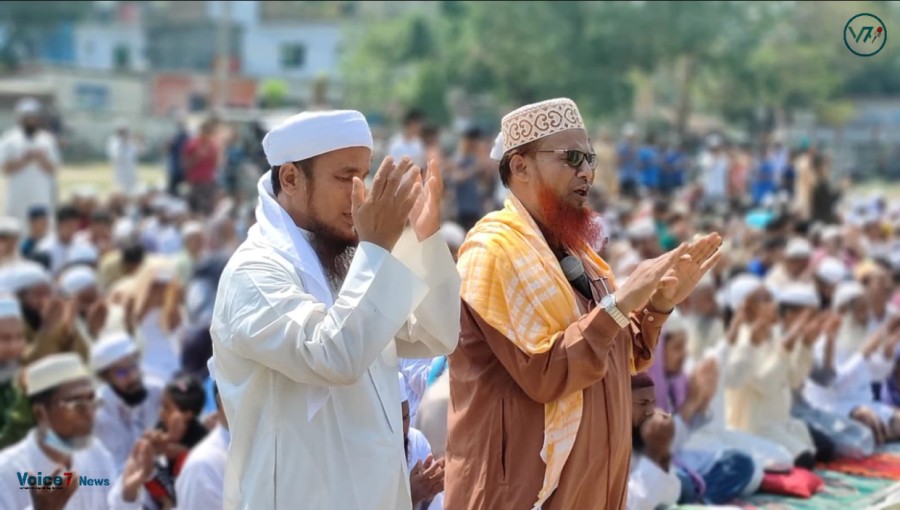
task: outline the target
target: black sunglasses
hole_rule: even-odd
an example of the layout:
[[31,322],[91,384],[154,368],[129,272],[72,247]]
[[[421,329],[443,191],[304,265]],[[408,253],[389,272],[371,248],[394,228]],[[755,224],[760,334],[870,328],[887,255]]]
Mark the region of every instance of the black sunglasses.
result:
[[539,150],[534,152],[543,153],[549,153],[564,154],[564,161],[566,165],[575,169],[579,169],[585,160],[592,171],[596,168],[598,161],[595,153],[587,153],[574,149],[558,149],[556,150]]

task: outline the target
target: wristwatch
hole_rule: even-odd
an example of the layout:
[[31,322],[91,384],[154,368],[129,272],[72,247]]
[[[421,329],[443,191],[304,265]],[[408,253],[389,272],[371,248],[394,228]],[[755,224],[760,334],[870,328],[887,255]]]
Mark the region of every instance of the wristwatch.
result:
[[599,305],[606,313],[612,317],[614,321],[618,324],[620,328],[624,328],[628,323],[629,321],[626,315],[618,308],[614,294],[607,294],[600,301]]

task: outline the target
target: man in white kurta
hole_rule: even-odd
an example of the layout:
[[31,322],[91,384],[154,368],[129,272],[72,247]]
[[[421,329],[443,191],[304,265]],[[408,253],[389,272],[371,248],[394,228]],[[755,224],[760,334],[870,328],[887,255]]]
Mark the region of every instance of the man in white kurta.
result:
[[135,192],[138,182],[137,164],[139,153],[141,149],[137,141],[131,136],[127,124],[120,122],[117,126],[116,132],[111,136],[107,144],[107,156],[112,167],[114,178],[120,192],[127,194]]
[[[364,202],[382,218],[377,227],[361,213],[362,179],[368,171],[372,142],[371,133],[362,114],[347,111],[298,114],[268,134],[262,143],[273,170],[260,178],[256,223],[229,262],[221,278],[211,329],[217,382],[232,436],[225,482],[225,509],[232,510],[305,508],[353,510],[407,509],[411,508],[397,380],[398,358],[432,357],[450,353],[458,342],[460,281],[448,247],[439,236],[440,216],[422,216],[439,210],[440,176],[430,176],[421,197],[427,206],[398,241],[389,249],[364,239],[375,229],[403,228],[416,185],[406,192],[404,186],[422,175],[406,161],[395,167],[389,157],[382,165]],[[327,229],[357,230],[360,240],[342,282],[328,279],[320,257],[314,249],[316,234],[297,227],[305,218],[288,215],[283,199],[334,207],[298,190],[284,198],[286,184],[316,185],[317,194],[329,194],[328,185],[349,191],[351,179],[354,193],[352,217],[347,196],[337,195],[341,212]],[[341,159],[349,153],[353,167],[331,167],[324,162]],[[397,199],[386,202],[386,190],[393,185]],[[388,222],[393,207],[401,215]],[[275,193],[272,174],[281,189],[281,194]]]
[[55,138],[50,132],[40,129],[38,125],[41,106],[39,102],[32,98],[27,98],[20,101],[16,106],[19,124],[5,133],[0,140],[0,162],[6,182],[6,214],[25,222],[28,218],[28,210],[35,206],[44,206],[52,217],[55,203],[56,189],[55,174],[61,161]]

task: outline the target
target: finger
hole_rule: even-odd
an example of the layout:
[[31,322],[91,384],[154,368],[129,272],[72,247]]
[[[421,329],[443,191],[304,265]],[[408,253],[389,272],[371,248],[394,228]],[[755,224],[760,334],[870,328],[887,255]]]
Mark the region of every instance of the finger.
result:
[[413,186],[408,195],[400,205],[399,211],[402,215],[403,218],[407,218],[416,202],[422,196],[422,184],[418,182],[413,185]]
[[353,218],[358,218],[358,212],[360,207],[365,201],[365,188],[362,180],[358,177],[353,177],[352,186],[352,193],[351,197],[352,201],[351,210],[351,214]]
[[428,164],[428,174],[429,188],[436,193],[441,196],[443,189],[443,179],[440,165],[436,159],[431,159]]
[[378,198],[383,194],[389,176],[392,172],[394,168],[394,161],[392,157],[388,156],[383,161],[376,173],[373,182],[369,195],[374,199]]
[[700,267],[701,273],[705,273],[716,266],[720,260],[722,253],[721,251],[716,251],[713,255],[707,258],[702,262]]
[[665,276],[660,279],[657,288],[661,288],[666,289],[671,288],[677,286],[679,281],[676,276]]
[[715,252],[718,250],[722,242],[721,236],[717,233],[711,233],[704,237],[700,242],[700,249],[698,254],[700,258],[694,259],[699,263],[701,263],[711,256]]
[[401,174],[405,174],[413,165],[411,158],[408,156],[404,156],[401,160],[397,165],[397,171],[401,173]]

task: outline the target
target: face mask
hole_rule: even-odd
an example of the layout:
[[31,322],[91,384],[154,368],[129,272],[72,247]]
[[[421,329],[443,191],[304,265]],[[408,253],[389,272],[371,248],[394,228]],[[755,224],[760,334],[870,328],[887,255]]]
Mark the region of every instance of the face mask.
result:
[[64,440],[51,429],[47,429],[44,435],[43,444],[47,447],[65,456],[72,457],[77,451],[86,449],[91,445],[92,437],[90,436],[75,438],[68,440]]

